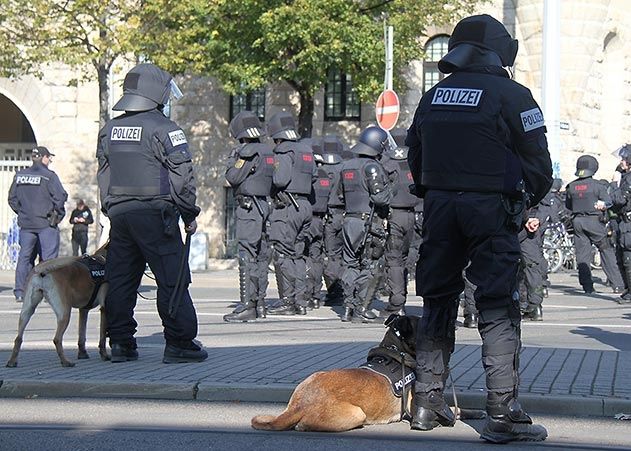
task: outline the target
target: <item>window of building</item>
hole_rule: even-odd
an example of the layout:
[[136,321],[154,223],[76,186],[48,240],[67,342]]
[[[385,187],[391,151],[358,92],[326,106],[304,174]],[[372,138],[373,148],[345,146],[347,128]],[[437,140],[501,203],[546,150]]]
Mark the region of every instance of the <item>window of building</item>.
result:
[[444,78],[445,74],[441,73],[438,68],[438,61],[447,53],[449,36],[441,35],[432,38],[428,41],[425,47],[425,58],[423,64],[424,79],[423,82],[423,94]]
[[230,99],[230,120],[240,112],[246,110],[254,112],[263,123],[265,119],[265,89],[264,87],[245,93],[232,95]]
[[237,244],[236,221],[236,213],[237,203],[235,197],[235,190],[231,187],[226,187],[225,190],[224,228],[225,232],[225,258],[233,258],[237,256]]
[[353,88],[352,77],[336,69],[330,69],[325,87],[325,105],[324,112],[325,120],[360,120],[360,109],[361,105],[357,94]]

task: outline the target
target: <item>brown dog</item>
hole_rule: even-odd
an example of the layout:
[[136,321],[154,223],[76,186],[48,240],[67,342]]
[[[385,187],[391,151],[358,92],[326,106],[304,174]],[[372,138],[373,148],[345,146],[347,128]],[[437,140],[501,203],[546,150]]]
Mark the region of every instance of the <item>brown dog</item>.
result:
[[[99,354],[103,360],[109,359],[105,345],[105,333],[106,327],[104,305],[108,284],[104,282],[98,286],[93,280],[91,271],[95,271],[100,275],[101,270],[89,268],[81,262],[83,257],[59,257],[39,264],[33,268],[28,278],[22,307],[19,320],[18,333],[15,340],[12,354],[6,365],[8,367],[16,367],[18,354],[23,340],[24,331],[37,306],[45,298],[55,313],[57,320],[57,327],[53,342],[63,367],[71,367],[75,364],[67,360],[64,354],[62,343],[63,335],[68,327],[72,307],[80,309],[79,324],[78,353],[78,359],[89,359],[85,346],[88,311],[99,304],[101,312]],[[108,242],[91,255],[93,262],[104,264],[107,252]]]
[[[277,416],[263,415],[255,416],[251,421],[252,428],[266,430],[287,430],[335,432],[344,431],[370,424],[384,424],[402,420],[402,405],[409,412],[411,396],[402,398],[396,396],[394,387],[398,382],[398,389],[413,382],[413,371],[415,364],[416,334],[418,317],[391,315],[385,322],[388,329],[380,345],[369,352],[368,363],[361,368],[339,369],[314,373],[296,387],[284,412]],[[374,370],[380,366],[393,375],[394,384],[385,376]],[[408,377],[403,376],[403,366]],[[388,367],[383,367],[382,363],[389,363]]]

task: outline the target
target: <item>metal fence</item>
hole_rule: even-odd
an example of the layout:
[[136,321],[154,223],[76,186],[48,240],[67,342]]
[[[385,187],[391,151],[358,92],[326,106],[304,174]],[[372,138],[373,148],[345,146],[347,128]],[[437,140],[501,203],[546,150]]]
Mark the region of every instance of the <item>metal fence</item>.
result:
[[11,209],[8,204],[8,194],[15,172],[28,167],[32,164],[29,160],[0,160],[0,269],[5,270],[10,270],[15,269],[19,248],[19,228],[17,224],[17,216]]

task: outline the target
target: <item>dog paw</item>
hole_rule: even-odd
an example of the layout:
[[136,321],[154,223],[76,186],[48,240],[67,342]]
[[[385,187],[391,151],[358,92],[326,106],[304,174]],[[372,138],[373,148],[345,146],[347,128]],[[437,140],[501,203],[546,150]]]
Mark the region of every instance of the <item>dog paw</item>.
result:
[[90,358],[88,353],[85,351],[77,353],[77,358],[80,359],[88,359]]
[[10,368],[14,368],[17,367],[17,361],[9,361],[8,363],[7,361],[6,367]]
[[101,360],[104,361],[110,361],[111,359],[110,355],[106,354],[101,354],[100,357],[101,355]]
[[63,361],[61,363],[63,367],[74,367],[75,365],[75,363],[68,361]]

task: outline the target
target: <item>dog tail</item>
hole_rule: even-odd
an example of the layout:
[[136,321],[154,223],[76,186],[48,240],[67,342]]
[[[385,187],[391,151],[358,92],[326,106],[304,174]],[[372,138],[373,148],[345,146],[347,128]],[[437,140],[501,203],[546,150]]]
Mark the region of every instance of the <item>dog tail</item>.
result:
[[254,429],[263,430],[270,430],[277,431],[293,429],[297,423],[301,420],[302,414],[296,409],[291,410],[286,410],[278,416],[268,415],[259,415],[252,418],[251,425]]

